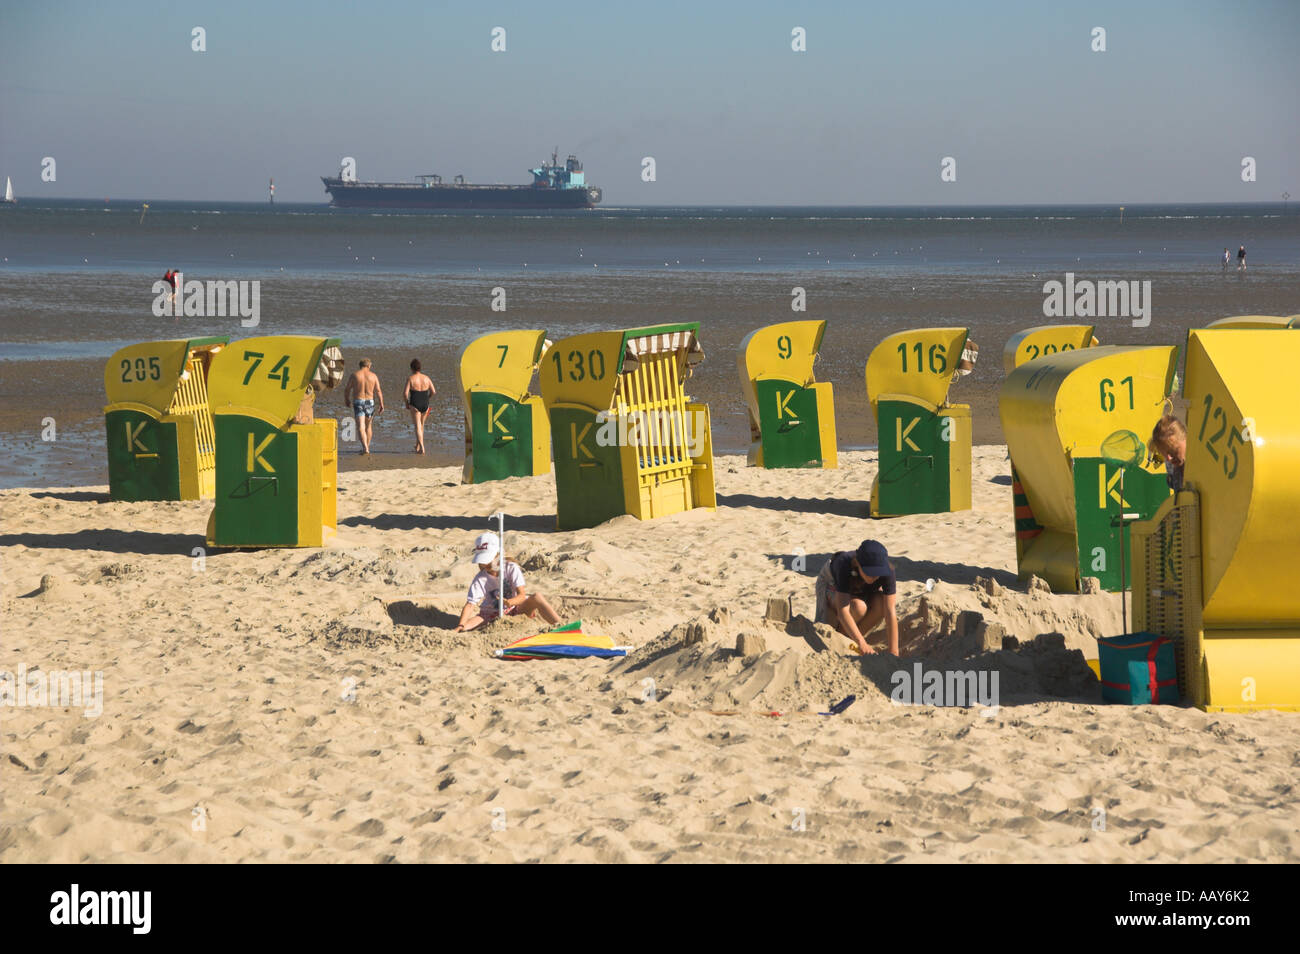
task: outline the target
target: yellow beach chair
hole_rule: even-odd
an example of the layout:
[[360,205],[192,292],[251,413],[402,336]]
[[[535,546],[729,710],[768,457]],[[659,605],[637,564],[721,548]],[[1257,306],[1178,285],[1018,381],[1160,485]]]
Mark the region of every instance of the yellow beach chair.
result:
[[1300,425],[1295,410],[1299,396],[1294,372],[1300,360],[1300,337],[1283,328],[1246,330],[1218,327],[1189,332],[1186,368],[1189,415],[1183,491],[1166,501],[1149,521],[1134,524],[1134,629],[1176,638],[1180,688],[1199,708],[1215,711],[1300,710],[1300,601],[1296,595],[1297,516],[1300,512]]
[[104,379],[108,403],[105,410],[110,496],[117,501],[195,500],[214,495],[215,444],[206,383],[213,358],[228,344],[228,336],[143,342],[117,350],[106,365]]
[[549,415],[554,453],[558,529],[591,527],[619,515],[630,514],[644,520],[701,507],[716,508],[709,406],[690,401],[683,384],[704,356],[699,344],[697,322],[643,328],[583,334],[556,341],[539,368],[542,398]]
[[505,331],[482,336],[469,343],[460,355],[460,378],[465,416],[466,450],[462,483],[477,483],[509,477],[543,474],[550,471],[550,426],[541,397],[529,393],[530,382],[549,345],[544,331]]
[[829,382],[815,382],[813,367],[827,326],[824,320],[782,322],[751,331],[739,345],[737,362],[747,407],[752,442],[748,454],[748,464],[766,468],[806,467],[834,468],[838,467],[832,386]]
[[337,420],[314,418],[315,394],[338,385],[343,375],[343,359],[338,339],[302,336],[276,336],[238,340],[214,359],[210,377],[210,396],[216,435],[216,489],[214,509],[208,522],[207,543],[214,547],[273,547],[322,546],[337,530]]
[[1127,431],[1143,440],[1162,414],[1172,386],[1178,352],[1174,346],[1129,347],[1099,346],[1062,352],[1023,363],[1007,376],[999,394],[999,413],[1011,461],[1038,530],[1019,547],[1019,572],[1022,579],[1036,573],[1058,592],[1076,592],[1084,575],[1098,577],[1104,589],[1118,591],[1125,585],[1120,543],[1128,520],[1151,515],[1169,493],[1163,469],[1146,459],[1126,465],[1116,464],[1102,448],[1116,432]]
[[977,348],[969,341],[967,328],[934,328],[913,330],[888,336],[872,350],[865,367],[866,392],[878,425],[879,469],[871,491],[871,515],[876,517],[963,510],[971,507],[972,424],[970,406],[948,403],[948,391],[956,379],[972,370]]

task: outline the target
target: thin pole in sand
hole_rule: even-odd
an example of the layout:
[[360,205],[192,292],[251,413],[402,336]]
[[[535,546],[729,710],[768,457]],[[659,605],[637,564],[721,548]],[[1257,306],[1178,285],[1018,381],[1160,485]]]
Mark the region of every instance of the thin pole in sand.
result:
[[504,594],[506,570],[506,564],[504,550],[504,511],[497,511],[489,517],[489,527],[493,519],[497,520],[498,530],[499,557],[500,575],[498,589],[498,618],[504,618]]

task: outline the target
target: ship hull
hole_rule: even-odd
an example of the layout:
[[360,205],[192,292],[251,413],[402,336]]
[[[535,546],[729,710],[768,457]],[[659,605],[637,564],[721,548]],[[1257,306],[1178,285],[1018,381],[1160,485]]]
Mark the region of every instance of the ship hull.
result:
[[506,210],[585,209],[594,207],[600,199],[600,190],[593,187],[562,189],[536,188],[528,186],[448,185],[425,186],[409,184],[362,183],[322,177],[325,188],[331,197],[331,205],[338,208],[430,210]]

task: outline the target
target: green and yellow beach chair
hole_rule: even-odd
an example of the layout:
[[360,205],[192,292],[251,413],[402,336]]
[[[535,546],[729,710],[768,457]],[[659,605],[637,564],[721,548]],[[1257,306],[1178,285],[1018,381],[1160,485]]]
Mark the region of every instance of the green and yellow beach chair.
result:
[[214,358],[229,342],[228,336],[146,342],[118,349],[106,364],[104,382],[108,402],[105,411],[110,497],[119,501],[195,500],[214,495],[215,443],[207,389],[208,374]]
[[824,320],[782,322],[751,331],[741,342],[737,359],[742,388],[747,403],[751,440],[747,462],[752,466],[768,468],[807,467],[834,468],[838,466],[832,385],[828,382],[816,382],[813,369],[827,324]]

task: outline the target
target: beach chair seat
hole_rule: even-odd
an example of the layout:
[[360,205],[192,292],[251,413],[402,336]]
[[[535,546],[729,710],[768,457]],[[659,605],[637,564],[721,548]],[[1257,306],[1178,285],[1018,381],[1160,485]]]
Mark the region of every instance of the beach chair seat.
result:
[[1189,406],[1183,491],[1165,501],[1151,519],[1133,524],[1134,576],[1134,627],[1175,640],[1180,687],[1193,703],[1206,711],[1300,710],[1300,602],[1295,593],[1296,474],[1300,472],[1300,427],[1293,412],[1299,396],[1294,372],[1300,361],[1300,338],[1291,330],[1220,327],[1188,332],[1185,394]]
[[1121,550],[1131,515],[1150,517],[1169,494],[1162,465],[1149,461],[1118,463],[1102,450],[1106,439],[1120,430],[1146,436],[1161,416],[1172,387],[1178,348],[1170,346],[1132,347],[1098,346],[1063,350],[1023,362],[1006,377],[999,395],[999,412],[1016,480],[1026,504],[1016,509],[1019,575],[1039,575],[1055,592],[1077,592],[1084,576],[1098,577],[1104,590],[1117,591],[1127,585]]
[[462,483],[478,483],[510,477],[544,474],[550,471],[550,425],[541,397],[529,393],[530,383],[549,345],[543,330],[497,332],[479,337],[464,347],[459,361],[462,398],[465,414],[465,458],[462,475]]
[[215,439],[207,389],[208,374],[214,357],[228,344],[228,336],[146,342],[119,349],[106,364],[104,379],[108,403],[105,412],[110,498],[121,501],[194,500],[214,495]]
[[337,532],[338,421],[314,416],[315,395],[336,386],[343,378],[343,359],[338,340],[306,336],[275,336],[239,340],[220,353],[212,364],[209,390],[215,428],[216,468],[214,508],[208,520],[207,543],[213,547],[282,547],[321,546]]
[[704,356],[699,344],[697,322],[575,335],[556,342],[539,368],[542,398],[549,416],[554,453],[557,499],[557,525],[561,530],[590,527],[625,513],[647,520],[701,507],[716,508],[709,406],[690,401],[683,384]]
[[947,400],[951,384],[974,367],[975,346],[969,342],[967,328],[929,328],[889,335],[871,351],[865,370],[867,394],[877,426],[879,465],[871,493],[871,515],[878,517],[963,510],[971,507],[972,422],[969,405],[952,404]]
[[738,369],[747,406],[751,437],[748,465],[769,468],[804,467],[836,468],[838,464],[832,384],[815,381],[813,369],[826,328],[825,320],[789,321],[756,329],[743,339],[738,350]]

